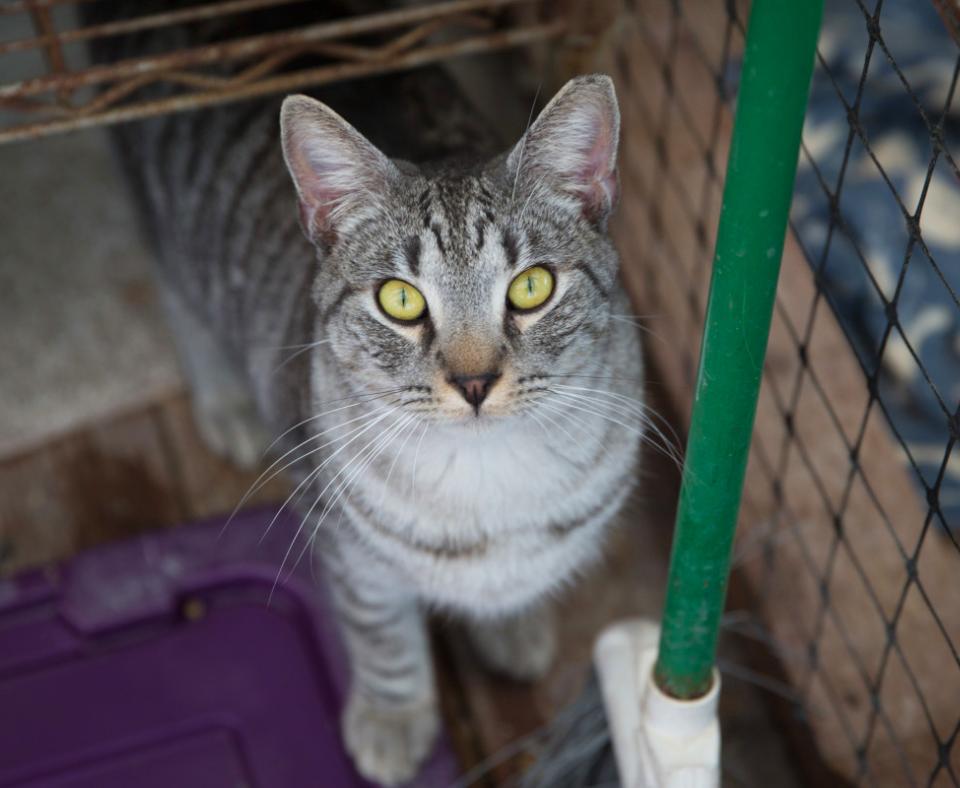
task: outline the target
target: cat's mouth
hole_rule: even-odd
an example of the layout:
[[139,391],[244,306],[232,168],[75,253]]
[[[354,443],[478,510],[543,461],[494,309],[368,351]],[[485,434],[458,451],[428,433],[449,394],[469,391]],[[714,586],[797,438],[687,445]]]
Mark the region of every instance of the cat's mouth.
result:
[[479,413],[460,413],[438,412],[431,416],[432,423],[440,427],[447,428],[455,433],[470,434],[477,434],[498,428],[515,420],[522,418],[522,413],[518,410],[487,410],[481,409]]
[[536,401],[515,391],[507,392],[496,401],[484,402],[478,407],[467,407],[462,403],[452,402],[436,409],[432,415],[435,420],[449,424],[470,428],[482,428],[499,424],[515,419],[527,418],[531,410],[537,407]]
[[400,405],[404,410],[415,414],[425,421],[462,426],[484,426],[527,415],[550,389],[538,380],[518,377],[507,370],[479,375],[459,375],[437,373],[431,385],[410,386]]
[[447,421],[467,425],[480,425],[502,420],[517,415],[523,408],[517,378],[508,370],[499,369],[477,374],[448,374],[435,387],[439,417]]

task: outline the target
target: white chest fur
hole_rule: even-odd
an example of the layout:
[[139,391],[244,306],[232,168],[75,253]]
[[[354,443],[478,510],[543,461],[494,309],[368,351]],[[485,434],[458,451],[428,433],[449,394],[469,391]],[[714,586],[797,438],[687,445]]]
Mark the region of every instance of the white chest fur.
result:
[[613,437],[598,424],[588,434],[546,430],[539,424],[509,421],[464,429],[432,425],[414,440],[385,449],[378,471],[360,478],[347,507],[365,535],[411,580],[428,601],[478,611],[521,606],[569,579],[576,569],[597,555],[601,544],[601,532],[629,491],[628,478],[637,444],[636,436]]

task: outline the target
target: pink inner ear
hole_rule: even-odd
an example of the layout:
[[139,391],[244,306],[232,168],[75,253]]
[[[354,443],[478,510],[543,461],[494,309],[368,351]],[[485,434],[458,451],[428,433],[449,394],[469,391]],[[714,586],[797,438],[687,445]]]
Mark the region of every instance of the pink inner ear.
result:
[[335,229],[331,220],[331,215],[338,203],[345,195],[345,189],[337,187],[337,182],[344,180],[343,168],[333,164],[326,158],[301,149],[295,168],[295,176],[300,192],[299,212],[301,224],[308,235],[329,244],[336,239]]
[[318,187],[318,184],[312,184],[309,193],[305,191],[299,202],[299,213],[301,225],[310,236],[329,244],[335,240],[336,236],[330,216],[335,205],[337,197],[332,191],[325,191]]
[[606,211],[616,202],[618,188],[616,169],[611,164],[614,144],[613,129],[600,114],[592,120],[596,132],[591,135],[593,142],[586,154],[577,176],[584,199],[584,212],[591,217]]
[[299,211],[301,223],[308,237],[315,241],[333,242],[347,222],[356,218],[359,211],[379,209],[393,170],[389,161],[361,135],[331,110],[306,97],[292,97],[285,100],[282,121],[284,155],[299,197]]

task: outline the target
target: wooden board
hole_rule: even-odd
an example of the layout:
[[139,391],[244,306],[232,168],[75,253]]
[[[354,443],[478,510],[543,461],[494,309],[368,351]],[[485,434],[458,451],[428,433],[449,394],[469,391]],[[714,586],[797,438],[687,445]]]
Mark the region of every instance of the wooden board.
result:
[[[182,393],[131,414],[119,416],[82,428],[34,451],[0,461],[0,572],[10,573],[24,567],[50,563],[97,544],[231,510],[258,474],[242,473],[209,452],[202,443],[190,419],[187,395]],[[249,500],[251,504],[281,499],[287,482],[280,480],[267,485]]]
[[92,544],[175,523],[185,516],[184,505],[166,458],[154,408],[72,433],[37,451],[0,462],[0,538],[4,545],[3,571],[9,572],[24,566],[51,562]]

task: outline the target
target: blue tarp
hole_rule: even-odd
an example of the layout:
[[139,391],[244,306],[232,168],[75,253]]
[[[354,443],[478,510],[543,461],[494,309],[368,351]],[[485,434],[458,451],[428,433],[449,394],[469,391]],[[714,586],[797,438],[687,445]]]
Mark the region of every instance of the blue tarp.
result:
[[[951,430],[956,430],[960,400],[960,222],[960,95],[952,100],[953,114],[946,113],[941,149],[934,165],[934,129],[943,115],[951,91],[960,52],[931,3],[920,0],[886,0],[879,18],[880,34],[887,49],[875,42],[864,77],[864,66],[871,38],[864,12],[856,0],[827,0],[819,49],[823,62],[816,67],[804,133],[806,152],[801,154],[791,221],[812,266],[822,273],[822,287],[868,376],[877,372],[877,389],[894,431],[902,438],[918,468],[917,486],[933,488],[943,472],[939,498],[943,524],[960,529],[960,445],[944,464]],[[919,222],[919,240],[912,240],[909,217],[916,214],[921,194],[925,194]],[[839,193],[835,213],[830,195]],[[888,325],[895,316],[894,326],[885,341]],[[863,138],[852,127],[859,124]]]

